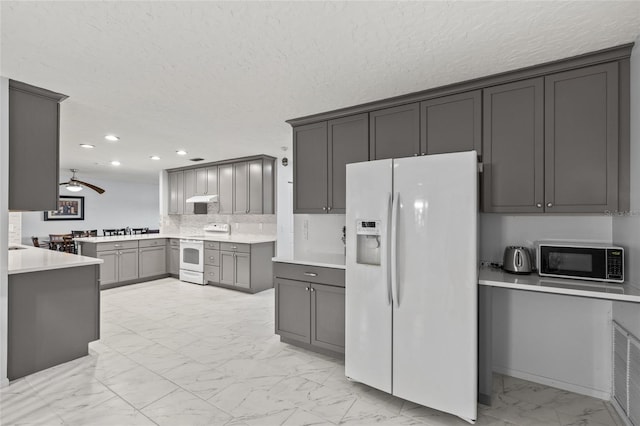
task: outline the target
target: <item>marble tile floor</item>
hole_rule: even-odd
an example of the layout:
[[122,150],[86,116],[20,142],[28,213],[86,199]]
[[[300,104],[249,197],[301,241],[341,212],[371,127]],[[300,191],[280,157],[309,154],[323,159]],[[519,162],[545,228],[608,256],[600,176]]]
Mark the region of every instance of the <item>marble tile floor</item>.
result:
[[[102,339],[90,345],[90,355],[13,382],[0,390],[0,424],[5,425],[212,425],[324,425],[349,424],[372,425],[467,425],[455,417],[411,403],[344,378],[344,362],[281,343],[274,333],[274,290],[251,295],[208,286],[203,287],[168,278],[146,283],[102,291]],[[603,401],[496,374],[493,407],[480,405],[478,425],[623,425],[611,406]]]

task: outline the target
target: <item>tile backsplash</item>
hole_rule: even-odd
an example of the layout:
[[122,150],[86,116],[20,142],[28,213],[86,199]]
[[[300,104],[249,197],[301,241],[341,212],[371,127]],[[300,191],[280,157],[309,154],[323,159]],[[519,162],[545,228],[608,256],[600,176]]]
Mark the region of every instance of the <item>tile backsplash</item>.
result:
[[22,214],[19,212],[9,212],[8,217],[8,225],[9,229],[8,236],[8,244],[21,244],[22,220]]
[[202,215],[163,215],[161,218],[161,232],[166,233],[175,233],[183,235],[195,235],[202,234],[204,227],[210,223],[227,223],[231,224],[231,234],[271,235],[275,236],[277,232],[276,215],[230,215],[204,214]]

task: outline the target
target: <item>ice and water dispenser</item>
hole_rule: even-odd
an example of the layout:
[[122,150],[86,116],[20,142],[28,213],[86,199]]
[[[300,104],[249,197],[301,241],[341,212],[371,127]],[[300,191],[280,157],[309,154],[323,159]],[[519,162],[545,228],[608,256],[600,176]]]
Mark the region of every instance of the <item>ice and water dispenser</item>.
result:
[[359,219],[356,223],[357,247],[357,255],[356,260],[358,264],[380,265],[381,259],[381,220],[363,220]]

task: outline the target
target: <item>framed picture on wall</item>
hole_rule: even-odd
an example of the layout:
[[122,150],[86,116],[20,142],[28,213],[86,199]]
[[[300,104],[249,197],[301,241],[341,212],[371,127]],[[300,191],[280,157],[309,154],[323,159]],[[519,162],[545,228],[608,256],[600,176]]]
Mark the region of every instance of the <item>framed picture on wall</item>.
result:
[[58,209],[54,211],[44,211],[44,221],[59,220],[84,220],[84,212],[85,204],[83,196],[59,196],[58,203]]

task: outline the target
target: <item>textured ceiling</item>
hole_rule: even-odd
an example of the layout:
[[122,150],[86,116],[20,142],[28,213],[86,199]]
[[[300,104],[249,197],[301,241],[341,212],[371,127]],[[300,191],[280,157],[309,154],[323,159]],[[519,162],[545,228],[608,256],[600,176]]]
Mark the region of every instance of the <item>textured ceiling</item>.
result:
[[[192,156],[212,161],[260,153],[282,156],[281,146],[291,147],[291,130],[284,120],[420,90],[592,51],[634,41],[640,33],[640,2],[183,2],[0,2],[1,23],[0,75],[70,95],[61,105],[61,168],[79,167],[80,179],[92,176],[145,180],[155,180],[160,169],[192,164],[174,152],[183,147]],[[102,136],[112,132],[122,137],[118,143],[107,143]],[[90,151],[79,147],[80,142],[97,145]],[[152,153],[163,157],[159,162],[148,159]],[[122,161],[118,168],[108,165],[111,160]]]

